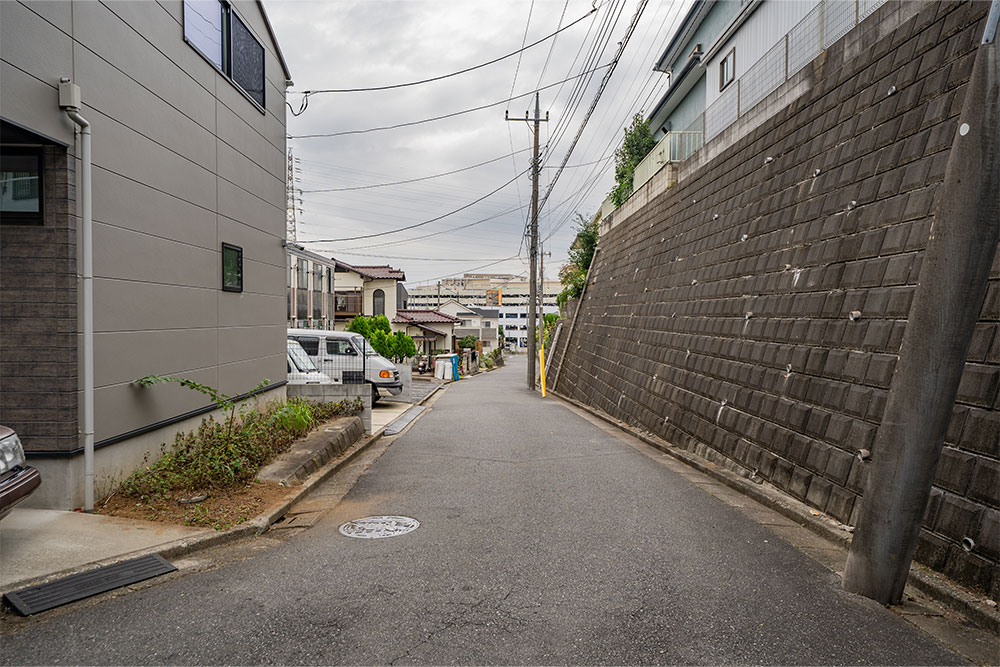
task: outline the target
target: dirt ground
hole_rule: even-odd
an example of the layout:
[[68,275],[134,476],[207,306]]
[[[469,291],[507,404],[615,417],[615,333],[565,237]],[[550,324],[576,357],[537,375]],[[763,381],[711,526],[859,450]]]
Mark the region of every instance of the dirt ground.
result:
[[217,530],[224,530],[252,519],[290,494],[293,489],[273,482],[254,481],[239,489],[214,489],[202,492],[198,495],[207,493],[208,497],[199,502],[181,503],[182,499],[193,501],[199,496],[184,498],[192,494],[182,493],[175,497],[144,499],[114,495],[95,504],[95,513],[191,526],[213,527]]

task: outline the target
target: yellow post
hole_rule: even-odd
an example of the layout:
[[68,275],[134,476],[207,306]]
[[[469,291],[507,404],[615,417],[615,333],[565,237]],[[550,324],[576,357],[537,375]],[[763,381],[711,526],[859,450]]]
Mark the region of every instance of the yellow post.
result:
[[546,397],[546,388],[545,365],[545,358],[544,343],[539,346],[540,362],[540,372],[541,386],[542,398]]

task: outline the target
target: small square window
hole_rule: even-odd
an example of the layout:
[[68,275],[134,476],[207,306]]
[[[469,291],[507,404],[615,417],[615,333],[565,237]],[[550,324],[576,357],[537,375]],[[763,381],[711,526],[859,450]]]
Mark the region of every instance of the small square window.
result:
[[0,160],[0,218],[4,223],[27,224],[43,224],[43,175],[41,149],[4,147]]
[[733,47],[725,57],[720,62],[720,91],[726,88],[735,78],[735,47]]
[[224,291],[243,292],[243,253],[242,248],[231,244],[222,243],[222,288]]

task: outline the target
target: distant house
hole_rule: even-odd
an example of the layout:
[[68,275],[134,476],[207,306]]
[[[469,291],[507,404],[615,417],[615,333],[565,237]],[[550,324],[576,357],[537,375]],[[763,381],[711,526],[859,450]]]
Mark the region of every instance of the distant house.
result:
[[393,331],[402,331],[413,338],[421,355],[427,356],[432,354],[435,350],[442,350],[451,351],[455,349],[455,326],[461,324],[460,318],[436,310],[426,309],[408,309],[396,311],[395,317],[391,320]]
[[497,327],[499,315],[499,310],[478,308],[464,305],[453,299],[449,299],[441,304],[437,311],[459,318],[460,322],[454,327],[454,335],[457,340],[471,335],[481,341],[485,352],[497,346]]
[[391,321],[399,303],[405,303],[406,291],[402,284],[405,277],[404,271],[388,266],[356,266],[306,250],[300,245],[290,242],[287,247],[287,319],[289,328],[344,329],[355,316],[386,315]]
[[372,266],[353,265],[352,269],[364,277],[363,312],[366,316],[384,315],[392,320],[398,308],[405,307],[406,290],[401,285],[406,280],[404,272],[388,265]]
[[[131,381],[149,374],[183,376],[238,396],[266,380],[265,395],[283,397],[286,372],[284,336],[285,204],[285,91],[291,80],[261,2],[256,1],[166,0],[159,2],[102,3],[77,1],[48,3],[0,2],[0,191],[0,326],[3,332],[0,419],[20,434],[30,463],[41,470],[44,482],[27,503],[70,510],[85,502],[84,450],[93,441],[96,487],[104,490],[142,464],[143,457],[214,409],[201,394],[171,384],[140,388]],[[92,140],[92,281],[77,279],[84,271],[84,145],[77,127],[63,108],[75,108],[79,122],[89,124]],[[85,334],[84,284],[93,282],[93,346]],[[83,418],[92,396],[94,419],[92,436]],[[87,348],[93,353],[93,373],[83,362]]]

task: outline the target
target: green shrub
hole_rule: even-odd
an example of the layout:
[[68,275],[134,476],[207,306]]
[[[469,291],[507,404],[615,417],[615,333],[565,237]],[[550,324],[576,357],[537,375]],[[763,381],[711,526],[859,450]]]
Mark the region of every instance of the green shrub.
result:
[[297,399],[257,408],[244,403],[236,413],[237,403],[214,390],[179,378],[153,379],[151,375],[142,386],[169,381],[174,381],[216,398],[216,404],[229,410],[226,421],[220,422],[211,417],[205,418],[196,431],[178,434],[170,450],[164,443],[158,459],[134,472],[120,484],[118,492],[128,497],[163,496],[180,491],[187,493],[209,489],[231,487],[245,484],[253,479],[261,468],[314,427],[337,416],[356,414],[363,408],[359,399],[334,403],[310,403]]

